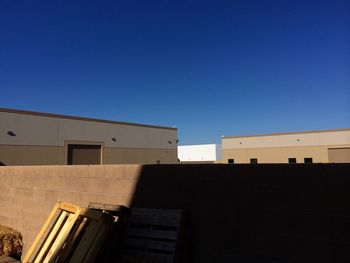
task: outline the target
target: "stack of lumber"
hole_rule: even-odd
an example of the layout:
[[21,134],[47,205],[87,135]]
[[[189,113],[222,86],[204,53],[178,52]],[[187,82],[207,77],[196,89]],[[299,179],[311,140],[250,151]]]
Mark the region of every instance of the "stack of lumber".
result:
[[21,257],[23,245],[21,233],[9,227],[3,226],[0,225],[0,256],[4,256],[3,255],[12,257],[16,259],[20,259]]

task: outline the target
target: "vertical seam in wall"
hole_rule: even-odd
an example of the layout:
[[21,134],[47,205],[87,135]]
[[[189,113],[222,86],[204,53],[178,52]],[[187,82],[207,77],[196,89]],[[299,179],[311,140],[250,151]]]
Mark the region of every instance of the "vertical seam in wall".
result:
[[57,148],[57,154],[56,161],[57,165],[61,164],[59,162],[59,146],[58,148],[59,142],[59,119],[57,119],[57,125],[56,123],[57,127],[57,136],[56,140]]

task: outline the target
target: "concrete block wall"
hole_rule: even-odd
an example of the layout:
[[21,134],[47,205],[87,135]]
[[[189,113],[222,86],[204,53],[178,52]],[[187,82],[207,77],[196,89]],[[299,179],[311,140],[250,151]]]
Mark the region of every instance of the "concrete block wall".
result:
[[189,253],[189,262],[325,262],[350,262],[350,164],[268,165],[187,164],[189,165],[146,165],[64,166],[28,167],[0,167],[0,223],[18,229],[24,236],[25,246],[29,246],[57,199],[85,206],[91,201],[124,205],[132,207],[175,208],[185,209],[191,230],[191,237]]
[[111,166],[9,166],[0,168],[0,224],[13,227],[21,232],[24,238],[24,250],[26,251],[34,239],[55,203],[59,200],[76,204],[84,207],[88,206],[89,202],[97,202],[119,204],[129,206],[138,177],[141,169],[140,165],[115,165]]

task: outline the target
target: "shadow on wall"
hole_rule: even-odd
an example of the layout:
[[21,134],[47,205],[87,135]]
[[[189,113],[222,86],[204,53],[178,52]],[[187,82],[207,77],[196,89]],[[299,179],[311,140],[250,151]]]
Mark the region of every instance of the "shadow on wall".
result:
[[191,236],[188,261],[202,263],[211,262],[350,262],[350,191],[350,164],[317,164],[305,165],[301,164],[255,165],[228,165],[224,164],[202,165],[149,165],[143,166],[130,207],[185,209],[191,230]]

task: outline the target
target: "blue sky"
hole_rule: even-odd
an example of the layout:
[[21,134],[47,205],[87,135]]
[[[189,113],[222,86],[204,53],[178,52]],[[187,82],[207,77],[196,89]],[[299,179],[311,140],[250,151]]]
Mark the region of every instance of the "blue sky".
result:
[[341,128],[350,127],[350,1],[298,1],[217,1],[171,0],[149,1],[121,0],[107,1],[33,1],[0,0],[0,107],[10,108],[177,127],[181,144],[218,143],[221,136]]

